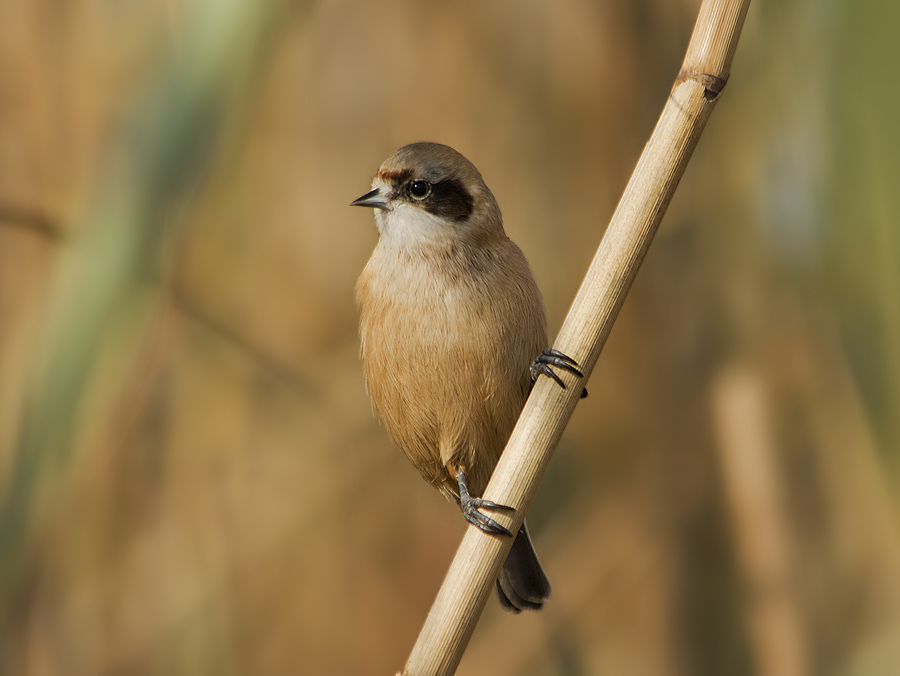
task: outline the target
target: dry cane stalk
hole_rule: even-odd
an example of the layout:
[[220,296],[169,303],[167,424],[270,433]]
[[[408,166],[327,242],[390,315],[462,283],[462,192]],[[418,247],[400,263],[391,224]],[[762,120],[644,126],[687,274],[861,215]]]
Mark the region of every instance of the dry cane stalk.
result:
[[[592,371],[621,306],[727,77],[750,0],[703,0],[684,63],[656,127],[638,163],[554,346],[578,361],[587,376]],[[447,675],[455,672],[513,539],[490,536],[471,526],[466,533],[402,673],[411,676]],[[516,509],[513,517],[498,512],[492,516],[515,533],[522,521],[553,452],[574,409],[581,389],[568,374],[562,375],[571,385],[564,391],[546,378],[539,378],[483,496]]]
[[725,495],[731,514],[737,559],[747,591],[746,611],[749,636],[758,673],[774,676],[801,676],[810,672],[799,599],[792,577],[791,533],[787,527],[783,489],[779,481],[775,449],[770,432],[772,425],[767,411],[766,392],[762,378],[748,365],[737,363],[721,371],[713,386],[712,408]]

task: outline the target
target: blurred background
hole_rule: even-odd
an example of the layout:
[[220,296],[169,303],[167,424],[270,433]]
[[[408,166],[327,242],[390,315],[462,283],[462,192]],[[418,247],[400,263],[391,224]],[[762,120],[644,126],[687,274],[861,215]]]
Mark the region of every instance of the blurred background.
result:
[[[504,210],[507,232],[529,256],[556,334],[681,64],[700,1],[417,2],[201,0],[28,0],[0,6],[0,671],[9,675],[156,674],[392,674],[402,667],[465,529],[458,510],[425,484],[371,416],[358,356],[353,284],[378,239],[370,210],[349,208],[393,149],[419,139],[451,144],[478,165]],[[750,9],[731,76],[580,403],[529,514],[532,532],[555,591],[544,612],[511,616],[490,600],[458,673],[506,675],[900,674],[900,144],[896,38],[900,5],[886,0],[755,0]]]

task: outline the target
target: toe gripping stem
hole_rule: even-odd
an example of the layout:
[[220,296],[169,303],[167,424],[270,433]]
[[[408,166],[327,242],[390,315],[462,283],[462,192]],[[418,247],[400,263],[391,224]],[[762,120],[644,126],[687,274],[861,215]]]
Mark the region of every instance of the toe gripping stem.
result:
[[[530,369],[532,384],[532,388],[539,375],[544,375],[549,377],[555,381],[562,389],[566,389],[566,385],[551,367],[556,367],[568,372],[580,378],[583,378],[583,374],[578,367],[578,363],[573,359],[560,351],[552,348],[547,348],[542,351],[532,362]],[[587,389],[583,388],[581,398],[587,397]]]
[[512,507],[502,505],[480,497],[474,497],[469,494],[464,470],[460,470],[456,475],[459,487],[461,510],[466,520],[488,534],[511,536],[511,532],[506,528],[480,511],[480,508],[510,511],[514,511]]

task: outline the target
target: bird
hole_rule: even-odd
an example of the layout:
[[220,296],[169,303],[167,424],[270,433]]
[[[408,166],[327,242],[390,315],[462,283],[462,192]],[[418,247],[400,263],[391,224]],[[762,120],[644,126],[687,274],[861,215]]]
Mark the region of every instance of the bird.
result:
[[[360,319],[360,343],[366,386],[375,413],[391,438],[401,448],[423,478],[460,507],[466,520],[490,535],[513,535],[484,511],[511,509],[481,497],[534,383],[541,374],[566,387],[554,367],[583,378],[576,361],[548,346],[547,320],[542,297],[523,252],[505,233],[499,205],[476,167],[455,149],[439,143],[419,142],[399,148],[378,169],[369,191],[349,204],[374,209],[379,240],[355,287]],[[537,557],[524,519],[495,584],[502,607],[513,612],[541,609],[552,589]]]

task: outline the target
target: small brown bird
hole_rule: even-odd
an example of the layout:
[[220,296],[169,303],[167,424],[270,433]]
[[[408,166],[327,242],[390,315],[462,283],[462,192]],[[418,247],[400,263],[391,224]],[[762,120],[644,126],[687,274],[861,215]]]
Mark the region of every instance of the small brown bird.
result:
[[[543,373],[565,387],[551,365],[582,376],[573,359],[548,348],[547,325],[542,298],[523,253],[505,234],[499,206],[474,165],[450,147],[434,143],[415,143],[396,150],[379,168],[369,192],[350,204],[374,208],[380,239],[356,286],[366,384],[376,413],[391,436],[429,483],[460,505],[466,520],[489,533],[511,536],[510,532],[480,510],[510,509],[481,497],[537,376]],[[523,522],[496,585],[502,604],[508,610],[539,609],[550,593],[550,585],[538,561],[526,526]]]

